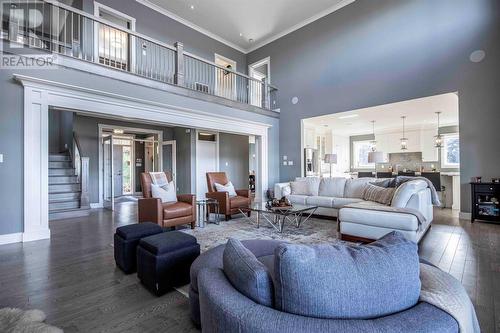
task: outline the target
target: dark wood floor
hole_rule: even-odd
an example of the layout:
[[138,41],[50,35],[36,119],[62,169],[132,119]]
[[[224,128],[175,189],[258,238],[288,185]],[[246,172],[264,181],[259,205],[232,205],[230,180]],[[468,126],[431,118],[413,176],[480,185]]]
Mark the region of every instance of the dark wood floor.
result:
[[[135,275],[126,276],[114,267],[112,235],[116,227],[135,222],[136,204],[131,201],[117,204],[117,210],[113,213],[102,210],[93,211],[90,217],[50,222],[52,240],[0,246],[0,307],[34,308],[43,310],[48,316],[47,322],[62,328],[67,332],[182,332],[197,331],[189,320],[189,308],[188,299],[178,291],[173,291],[160,298],[153,296],[140,285]],[[500,332],[500,225],[496,225],[460,220],[448,210],[436,210],[435,224],[420,244],[420,255],[452,274],[464,284],[475,305],[483,332]]]

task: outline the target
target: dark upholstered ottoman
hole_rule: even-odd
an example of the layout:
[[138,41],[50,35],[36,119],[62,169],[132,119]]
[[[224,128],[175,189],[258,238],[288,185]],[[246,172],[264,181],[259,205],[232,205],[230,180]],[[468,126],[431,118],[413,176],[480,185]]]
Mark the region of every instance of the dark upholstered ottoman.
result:
[[174,231],[170,232],[158,234],[141,239],[137,251],[137,271],[138,277],[145,286],[151,291],[157,295],[161,295],[168,291],[172,287],[184,285],[190,283],[190,268],[192,263],[200,255],[200,246],[197,242],[196,238],[192,236],[179,231]]
[[116,264],[124,273],[129,274],[136,271],[136,267],[137,257],[136,253],[137,247],[141,238],[157,234],[162,233],[163,229],[157,224],[149,222],[145,222],[143,223],[129,225],[117,228],[114,237],[114,256]]

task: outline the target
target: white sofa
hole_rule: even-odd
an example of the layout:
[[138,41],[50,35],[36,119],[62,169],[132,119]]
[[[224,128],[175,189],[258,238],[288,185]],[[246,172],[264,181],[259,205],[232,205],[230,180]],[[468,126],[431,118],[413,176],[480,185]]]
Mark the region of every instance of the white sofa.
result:
[[368,206],[384,206],[379,203],[363,200],[364,190],[368,183],[379,180],[375,178],[346,179],[338,177],[330,178],[306,177],[308,178],[297,178],[296,181],[305,181],[309,183],[309,191],[308,195],[292,193],[290,182],[275,184],[275,198],[286,196],[293,204],[313,205],[318,207],[315,214],[323,216],[338,217],[339,229],[342,239],[354,241],[367,241],[379,239],[393,230],[401,231],[409,239],[418,243],[429,227],[433,219],[433,208],[431,200],[431,193],[426,182],[418,179],[406,182],[397,189],[391,203],[391,207],[402,208],[410,208],[419,211],[425,218],[425,222],[420,225],[416,216],[407,213],[379,211],[374,210],[344,207],[351,203],[360,203]]

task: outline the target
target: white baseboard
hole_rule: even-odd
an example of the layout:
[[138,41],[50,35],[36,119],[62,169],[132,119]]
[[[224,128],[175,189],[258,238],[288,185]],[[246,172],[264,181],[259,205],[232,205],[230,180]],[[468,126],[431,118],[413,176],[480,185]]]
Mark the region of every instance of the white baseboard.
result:
[[464,212],[460,212],[459,214],[459,218],[462,219],[466,219],[470,220],[471,218],[471,213]]
[[23,238],[23,234],[21,233],[10,233],[12,234],[8,234],[0,235],[0,245],[10,244],[15,243],[21,242]]
[[103,204],[101,203],[90,203],[90,208],[93,209],[103,208]]
[[46,228],[47,229],[40,229],[28,232],[23,233],[22,236],[22,241],[24,242],[28,242],[41,240],[50,239],[50,229]]

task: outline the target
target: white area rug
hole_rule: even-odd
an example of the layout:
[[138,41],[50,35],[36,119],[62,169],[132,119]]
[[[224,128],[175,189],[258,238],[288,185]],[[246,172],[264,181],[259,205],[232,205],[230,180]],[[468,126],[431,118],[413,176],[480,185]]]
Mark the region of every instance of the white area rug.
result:
[[[285,225],[284,230],[281,234],[265,221],[261,219],[260,228],[257,228],[256,224],[243,217],[238,217],[228,221],[221,221],[219,225],[206,223],[204,228],[197,227],[195,230],[187,229],[182,229],[182,231],[195,236],[201,246],[201,251],[203,252],[220,244],[225,244],[228,238],[235,238],[240,240],[251,239],[275,239],[304,244],[313,243],[334,243],[340,241],[338,236],[337,227],[337,222],[334,220],[311,218],[304,223],[298,228],[290,224]],[[251,219],[254,220],[254,213]]]
[[63,330],[53,326],[44,323],[46,316],[41,310],[31,310],[25,311],[20,309],[10,308],[4,308],[0,310],[0,332],[5,333],[62,333]]

